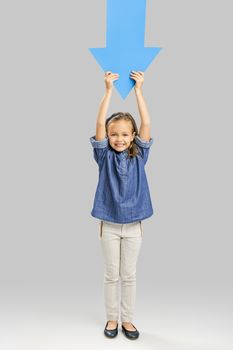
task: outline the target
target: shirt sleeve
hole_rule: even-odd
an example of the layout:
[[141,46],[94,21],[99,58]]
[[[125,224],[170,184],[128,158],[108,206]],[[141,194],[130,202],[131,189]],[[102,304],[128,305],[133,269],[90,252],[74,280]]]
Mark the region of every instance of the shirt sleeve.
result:
[[106,136],[103,140],[99,141],[95,139],[95,136],[92,136],[90,139],[91,144],[93,148],[93,154],[94,158],[99,166],[101,165],[105,157],[107,148],[108,146],[108,137]]
[[137,135],[135,137],[135,142],[139,149],[141,155],[143,159],[144,164],[146,164],[148,157],[150,148],[154,141],[152,137],[149,141],[146,141],[142,139]]

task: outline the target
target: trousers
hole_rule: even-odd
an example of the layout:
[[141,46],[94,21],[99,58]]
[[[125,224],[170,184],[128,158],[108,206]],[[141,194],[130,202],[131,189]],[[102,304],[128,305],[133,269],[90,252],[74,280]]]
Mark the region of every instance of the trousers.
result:
[[[99,220],[99,239],[101,244],[104,262],[104,300],[106,316],[107,320],[111,320],[118,321],[119,317],[119,308],[120,308],[121,322],[132,322],[133,318],[136,298],[136,267],[143,236],[143,228],[142,221],[137,221],[132,223],[122,224],[115,223],[103,220]],[[119,298],[119,281],[121,281],[121,301]]]

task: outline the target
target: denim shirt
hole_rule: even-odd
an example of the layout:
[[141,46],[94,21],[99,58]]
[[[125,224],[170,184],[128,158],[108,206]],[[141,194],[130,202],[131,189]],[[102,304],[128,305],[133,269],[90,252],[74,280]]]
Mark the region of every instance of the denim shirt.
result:
[[94,200],[94,204],[91,212],[91,216],[104,220],[116,223],[129,223],[145,219],[153,215],[153,209],[148,184],[144,166],[146,165],[150,147],[153,142],[152,138],[148,141],[144,141],[136,134],[135,141],[139,154],[133,157],[128,157],[128,151],[126,150],[119,152],[115,150],[110,146],[107,135],[104,140],[99,141],[95,140],[95,136],[91,137],[90,141],[93,147],[93,156],[99,167],[99,178]]

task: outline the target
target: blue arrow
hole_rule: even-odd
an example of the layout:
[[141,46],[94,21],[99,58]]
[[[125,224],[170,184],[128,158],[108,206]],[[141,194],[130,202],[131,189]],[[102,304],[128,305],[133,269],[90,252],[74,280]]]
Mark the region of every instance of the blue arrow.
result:
[[146,0],[107,0],[107,25],[106,48],[88,48],[104,71],[111,71],[120,75],[118,80],[113,83],[123,99],[125,99],[135,84],[135,81],[129,77],[131,70],[140,71],[144,72],[162,48],[154,47],[144,47],[145,27]]

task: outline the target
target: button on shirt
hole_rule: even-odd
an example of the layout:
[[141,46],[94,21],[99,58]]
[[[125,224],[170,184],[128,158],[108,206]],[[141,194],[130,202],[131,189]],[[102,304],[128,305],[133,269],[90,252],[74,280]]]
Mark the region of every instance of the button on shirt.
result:
[[121,224],[128,223],[145,219],[153,215],[153,209],[148,184],[144,166],[146,165],[150,147],[153,142],[152,138],[148,141],[144,141],[136,134],[135,140],[139,153],[133,157],[128,157],[128,150],[117,152],[111,147],[107,136],[102,141],[97,141],[94,136],[89,139],[93,147],[93,156],[99,167],[99,177],[92,210],[91,215],[99,219]]

